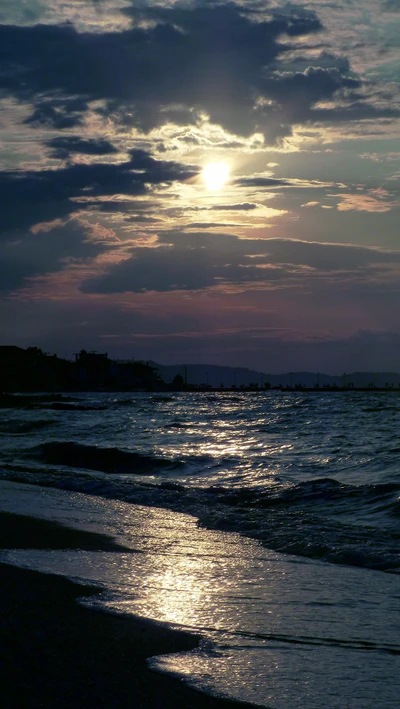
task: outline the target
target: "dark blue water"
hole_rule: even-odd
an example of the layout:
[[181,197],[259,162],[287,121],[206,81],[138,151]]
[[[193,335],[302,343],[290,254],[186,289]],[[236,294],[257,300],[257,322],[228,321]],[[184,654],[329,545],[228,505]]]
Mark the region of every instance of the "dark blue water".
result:
[[355,393],[299,394],[278,392],[267,394],[86,395],[85,403],[106,406],[101,410],[57,411],[45,409],[0,412],[0,475],[6,479],[59,487],[126,501],[159,506],[195,514],[205,526],[241,533],[256,538],[272,549],[328,561],[396,572],[400,566],[400,398],[394,393],[375,394]]

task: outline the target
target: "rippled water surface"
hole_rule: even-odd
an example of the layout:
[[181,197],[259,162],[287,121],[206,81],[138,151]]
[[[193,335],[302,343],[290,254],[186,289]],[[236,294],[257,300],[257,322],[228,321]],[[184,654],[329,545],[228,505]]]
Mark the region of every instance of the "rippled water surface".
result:
[[38,552],[10,552],[5,555],[12,562],[100,582],[106,587],[100,603],[113,608],[200,630],[207,640],[198,652],[152,660],[157,669],[175,672],[203,688],[280,709],[359,709],[397,709],[399,692],[400,528],[400,397],[395,393],[245,393],[231,391],[226,393],[82,395],[80,404],[89,410],[58,411],[51,408],[0,410],[0,468],[3,508],[62,520],[80,526],[108,531],[142,553],[125,554]]

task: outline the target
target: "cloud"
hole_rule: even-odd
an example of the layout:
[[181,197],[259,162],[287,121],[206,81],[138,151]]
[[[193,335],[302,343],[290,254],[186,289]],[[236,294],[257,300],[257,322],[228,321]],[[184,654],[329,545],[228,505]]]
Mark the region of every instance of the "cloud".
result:
[[52,156],[59,159],[66,159],[72,154],[101,155],[109,155],[117,152],[117,149],[108,141],[104,139],[83,139],[78,136],[61,136],[45,141],[45,145],[52,149]]
[[239,178],[235,180],[235,184],[242,187],[266,187],[271,188],[276,187],[289,186],[293,184],[290,180],[284,179],[280,179],[271,177],[255,176],[253,177],[245,177]]
[[27,233],[16,234],[14,239],[0,243],[0,291],[12,291],[21,287],[28,278],[62,270],[66,267],[67,263],[92,259],[110,247],[102,232],[98,233],[96,226],[76,220],[70,220],[63,224],[44,225],[34,233]]
[[215,205],[209,208],[210,210],[225,211],[251,211],[256,209],[261,205],[254,203],[244,202],[246,203],[233,204],[219,205]]
[[[79,209],[91,206],[91,201],[103,196],[119,194],[130,196],[144,195],[148,190],[148,186],[187,180],[197,174],[197,169],[172,161],[155,160],[149,153],[142,150],[132,150],[130,160],[117,164],[71,164],[64,168],[21,172],[14,171],[0,172],[0,189],[3,200],[0,230],[5,231],[29,227],[38,222],[42,222],[65,216]],[[86,202],[78,205],[70,200],[85,197]],[[61,141],[61,146],[72,145],[67,141]],[[91,148],[95,148],[95,143],[90,143]]]
[[[301,354],[296,332],[350,332],[357,328],[397,328],[399,263],[398,242],[398,133],[396,120],[399,116],[397,0],[282,0],[226,2],[222,0],[105,0],[64,2],[8,0],[0,14],[7,26],[0,26],[0,89],[3,121],[0,232],[0,283],[10,311],[8,337],[30,337],[44,331],[50,342],[86,338],[87,348],[101,346],[102,336],[115,337],[128,349],[142,334],[146,357],[149,338],[163,335],[171,357],[187,351],[188,333],[194,333],[193,358],[203,345],[219,360],[227,354],[250,361],[253,351],[262,361],[273,327],[277,334],[275,355],[292,357],[292,351],[281,349],[282,339],[292,337],[293,348]],[[220,193],[208,194],[198,172],[208,160],[228,160],[233,177]],[[393,251],[355,246],[357,242],[390,246]],[[33,322],[14,305],[22,298]],[[361,356],[369,341],[352,343]],[[350,244],[315,243],[324,240]]]
[[[73,98],[74,99],[51,97],[44,98],[33,98],[33,105],[34,109],[30,116],[25,119],[24,123],[36,127],[40,127],[51,128],[59,130],[74,128],[82,124],[83,120],[83,113],[88,109],[88,105],[85,100]],[[17,97],[20,92],[14,92]]]
[[[205,3],[190,5],[178,3],[168,7],[157,5],[128,7],[123,10],[132,20],[132,27],[119,32],[79,32],[71,25],[0,26],[0,59],[3,67],[0,84],[3,91],[34,105],[29,123],[65,129],[78,125],[90,102],[102,101],[104,106],[98,108],[104,115],[120,113],[126,123],[128,113],[132,124],[146,131],[170,121],[184,125],[195,121],[200,112],[207,112],[211,121],[240,136],[249,136],[260,131],[272,142],[291,133],[294,124],[327,118],[328,114],[314,108],[318,102],[334,99],[360,87],[360,81],[350,73],[346,61],[327,62],[326,54],[310,58],[310,64],[299,71],[291,59],[292,70],[280,71],[284,56],[309,36],[320,32],[322,25],[315,12],[291,5],[263,13],[235,3]],[[357,118],[367,115],[388,115],[387,110],[368,107],[354,94],[347,116]],[[329,120],[337,121],[342,109],[330,109]]]
[[207,229],[226,228],[230,228],[248,226],[246,227],[250,228],[255,225],[249,224],[244,225],[240,223],[236,223],[231,221],[224,221],[222,222],[191,222],[186,225],[186,229]]
[[392,252],[362,247],[278,239],[253,240],[243,239],[226,234],[193,234],[173,233],[160,236],[158,247],[134,249],[130,258],[113,266],[104,274],[86,281],[82,286],[83,292],[100,293],[133,292],[138,293],[153,291],[196,290],[231,284],[286,284],[304,280],[309,275],[348,274],[356,279],[357,273],[364,278],[367,274],[366,269],[370,269],[370,274],[386,273],[387,266],[400,263],[400,252]]
[[[234,182],[234,184],[241,187],[272,188],[276,187],[281,188],[298,188],[302,189],[309,188],[313,189],[331,187],[337,186],[332,182],[323,182],[320,180],[313,180],[290,178],[276,178],[260,174],[256,174],[249,177],[243,177],[237,178]],[[337,183],[340,187],[344,187],[343,183]]]
[[383,213],[391,211],[392,209],[400,207],[400,201],[387,201],[363,194],[339,194],[334,196],[340,199],[336,208],[341,212],[348,211],[354,211],[376,213]]

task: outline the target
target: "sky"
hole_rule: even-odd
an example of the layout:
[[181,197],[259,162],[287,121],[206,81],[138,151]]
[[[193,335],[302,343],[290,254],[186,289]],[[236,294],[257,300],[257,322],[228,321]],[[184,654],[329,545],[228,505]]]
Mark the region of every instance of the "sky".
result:
[[0,11],[0,344],[35,346],[65,357],[82,348],[108,353],[112,357],[154,360],[164,364],[204,363],[246,367],[272,373],[301,370],[335,373],[358,370],[400,371],[400,0],[245,0],[234,2],[211,0],[1,0]]

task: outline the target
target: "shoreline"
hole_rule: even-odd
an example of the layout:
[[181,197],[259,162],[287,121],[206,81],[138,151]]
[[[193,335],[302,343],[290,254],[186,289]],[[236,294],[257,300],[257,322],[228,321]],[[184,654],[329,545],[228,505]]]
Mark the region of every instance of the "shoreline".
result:
[[[96,706],[111,709],[177,709],[254,709],[255,705],[212,696],[193,689],[178,679],[149,669],[146,661],[151,656],[192,650],[198,647],[200,636],[174,629],[140,617],[113,615],[79,605],[76,599],[101,592],[101,588],[75,583],[63,577],[24,569],[0,562],[0,646],[2,670],[2,709],[38,709],[91,709]],[[124,549],[105,536],[73,529],[53,522],[0,512],[0,548],[71,549],[85,548],[118,552]]]

